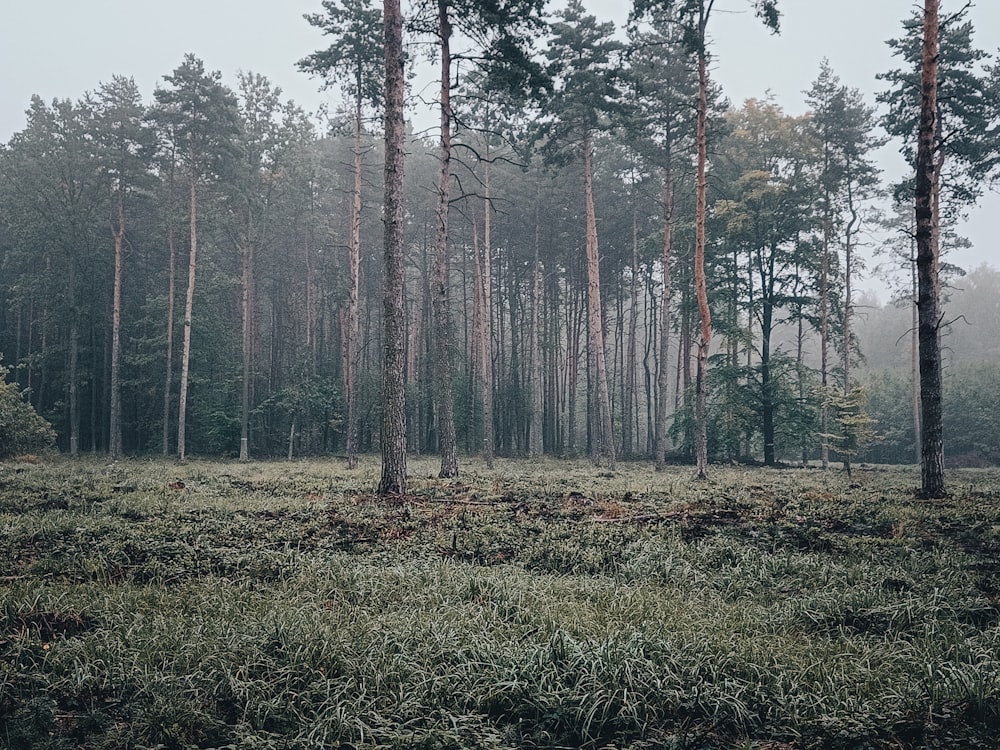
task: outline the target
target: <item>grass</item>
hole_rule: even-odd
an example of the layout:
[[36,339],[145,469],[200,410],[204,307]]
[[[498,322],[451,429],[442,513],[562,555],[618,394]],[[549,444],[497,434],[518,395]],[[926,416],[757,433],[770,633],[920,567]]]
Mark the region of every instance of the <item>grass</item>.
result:
[[1000,716],[1000,472],[974,469],[949,475],[954,497],[934,503],[913,501],[914,471],[871,468],[848,479],[836,471],[715,469],[709,482],[694,482],[687,467],[656,474],[644,465],[626,465],[613,475],[580,462],[499,462],[493,471],[467,460],[460,481],[434,479],[435,461],[411,460],[411,496],[391,504],[371,496],[379,468],[373,461],[350,473],[337,462],[232,463],[87,460],[0,464],[0,747],[19,748],[760,748],[995,747]]

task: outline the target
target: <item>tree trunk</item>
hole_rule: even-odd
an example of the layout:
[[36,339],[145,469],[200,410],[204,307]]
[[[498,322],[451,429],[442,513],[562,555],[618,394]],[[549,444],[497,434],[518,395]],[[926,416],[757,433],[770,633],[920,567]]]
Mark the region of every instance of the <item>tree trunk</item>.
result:
[[586,247],[588,288],[588,328],[593,361],[593,375],[596,379],[597,413],[599,436],[597,441],[603,453],[607,456],[609,468],[613,471],[616,467],[616,453],[613,435],[611,410],[603,330],[598,239],[593,191],[592,159],[590,134],[586,133],[583,140],[585,201],[586,205]]
[[669,372],[667,366],[667,356],[669,349],[670,310],[672,259],[672,237],[674,201],[672,172],[668,158],[668,166],[664,169],[662,206],[663,216],[664,242],[661,261],[662,271],[662,284],[660,310],[660,362],[657,372],[658,397],[656,401],[655,436],[655,469],[662,472],[666,464],[667,397],[669,388]]
[[197,237],[197,193],[195,176],[191,176],[189,187],[190,215],[189,219],[190,237],[190,249],[188,269],[188,279],[185,303],[185,311],[178,414],[177,456],[179,461],[184,461],[186,457],[186,417],[191,348],[191,336],[194,290],[196,271]]
[[70,455],[75,457],[79,454],[80,434],[79,379],[79,312],[77,308],[77,302],[75,260],[70,253],[69,258],[68,287],[71,304],[70,339],[68,370],[69,382],[68,386],[69,394],[69,419],[70,427],[69,450]]
[[351,212],[351,231],[349,249],[349,291],[346,351],[347,355],[344,370],[345,395],[347,410],[347,429],[346,444],[347,464],[350,469],[356,468],[358,461],[358,387],[359,327],[360,260],[361,256],[360,242],[361,232],[362,195],[361,100],[359,96],[355,108],[354,149],[353,158],[353,190]]
[[918,281],[919,357],[921,400],[921,496],[928,498],[945,498],[942,415],[942,375],[939,331],[941,319],[938,258],[934,240],[939,219],[935,212],[934,187],[937,180],[934,155],[937,133],[938,33],[938,0],[925,0],[924,5],[921,81],[921,103],[915,181],[915,207]]
[[915,463],[921,465],[921,406],[919,360],[919,319],[917,303],[918,295],[918,284],[915,252],[911,260],[911,284],[912,288],[911,321],[911,392],[914,435]]
[[544,402],[542,390],[544,374],[541,341],[542,317],[542,268],[540,258],[540,190],[536,193],[535,216],[534,249],[532,264],[532,286],[530,316],[530,392],[531,406],[528,451],[529,457],[537,457],[542,455],[544,451],[543,428]]
[[850,391],[851,359],[851,341],[852,337],[851,322],[853,314],[853,292],[852,287],[853,265],[853,241],[854,231],[858,218],[857,210],[854,204],[853,191],[850,181],[848,181],[848,210],[850,214],[850,218],[845,229],[845,265],[844,269],[845,289],[843,320],[843,391],[846,395]]
[[404,240],[403,181],[404,157],[404,63],[402,43],[402,18],[399,0],[384,0],[385,108],[384,270],[383,365],[383,422],[381,439],[382,457],[382,472],[377,492],[381,496],[406,494],[406,433],[404,372],[405,354],[404,270],[403,253]]
[[830,434],[829,425],[829,409],[825,392],[829,384],[829,325],[830,287],[829,283],[832,210],[829,192],[825,191],[823,241],[821,262],[820,295],[820,330],[821,366],[820,370],[821,386],[824,392],[820,408],[821,435],[823,435],[821,447],[821,464],[823,470],[827,470],[829,465],[829,440],[826,436]]
[[698,95],[696,125],[697,155],[696,175],[696,225],[694,271],[694,279],[700,325],[700,337],[697,343],[697,359],[695,429],[695,455],[698,479],[707,478],[708,453],[707,424],[708,359],[712,333],[705,269],[706,217],[707,116],[708,77],[705,47],[706,41],[705,30],[707,18],[703,3],[699,25],[698,78]]
[[112,317],[111,366],[110,378],[109,453],[111,460],[118,460],[122,455],[121,398],[120,367],[120,345],[123,261],[123,247],[125,231],[124,196],[119,188],[116,198],[116,223],[114,227],[114,271]]
[[252,345],[253,273],[253,246],[252,233],[249,223],[242,254],[243,263],[241,285],[242,360],[241,405],[241,433],[239,461],[249,461],[249,422]]
[[449,214],[451,170],[450,40],[452,29],[448,16],[449,0],[438,0],[438,18],[441,49],[440,94],[440,143],[435,268],[432,292],[434,320],[434,364],[435,368],[434,389],[437,413],[439,450],[441,455],[440,479],[458,476],[457,443],[455,429],[452,363],[451,320],[449,305]]
[[639,306],[639,248],[637,210],[633,205],[632,220],[632,251],[630,289],[630,311],[623,382],[623,455],[631,457],[634,453],[638,433],[635,416],[638,410],[637,396],[638,392],[637,373],[637,337]]
[[168,242],[168,291],[167,300],[165,381],[162,420],[162,456],[169,456],[170,434],[169,436],[173,356],[176,273],[176,251],[172,212],[173,200],[173,177],[171,168],[171,214],[168,218],[167,238]]
[[489,154],[487,150],[487,160],[485,165],[484,240],[481,257],[482,283],[481,293],[482,297],[481,336],[480,340],[483,435],[482,455],[484,461],[489,468],[493,467],[495,449],[494,442],[494,423],[492,337],[492,219],[491,181]]

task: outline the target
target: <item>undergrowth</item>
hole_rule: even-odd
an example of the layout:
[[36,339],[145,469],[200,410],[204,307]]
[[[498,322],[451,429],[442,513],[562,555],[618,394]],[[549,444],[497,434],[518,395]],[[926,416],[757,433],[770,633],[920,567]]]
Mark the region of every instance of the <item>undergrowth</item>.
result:
[[1000,474],[980,470],[954,474],[952,499],[931,503],[913,501],[913,472],[870,468],[850,480],[833,471],[717,469],[709,482],[693,482],[686,467],[656,474],[643,465],[627,465],[612,475],[581,463],[499,462],[493,471],[471,462],[460,481],[437,480],[431,462],[412,461],[411,495],[388,503],[371,495],[379,467],[369,462],[351,473],[335,462],[230,463],[67,460],[38,464],[0,463],[0,746],[12,748],[634,748],[810,748],[993,747],[1000,727]]

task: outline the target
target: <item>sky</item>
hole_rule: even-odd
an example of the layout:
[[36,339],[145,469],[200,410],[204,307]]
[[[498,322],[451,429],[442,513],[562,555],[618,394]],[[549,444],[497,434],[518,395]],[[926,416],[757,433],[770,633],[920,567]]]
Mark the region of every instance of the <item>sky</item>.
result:
[[[0,32],[0,143],[24,127],[24,113],[34,93],[49,101],[55,98],[77,98],[117,75],[132,76],[149,102],[153,91],[189,51],[202,59],[209,70],[220,70],[225,82],[234,88],[238,70],[264,74],[308,112],[337,104],[335,93],[319,91],[317,81],[296,70],[296,61],[327,44],[320,32],[303,20],[303,14],[322,12],[322,0],[172,0],[168,3],[147,0],[14,0],[6,6]],[[736,106],[749,98],[773,97],[790,115],[806,111],[803,92],[811,86],[825,57],[845,85],[860,89],[870,104],[882,86],[874,75],[898,66],[884,41],[901,35],[901,21],[917,7],[915,0],[779,0],[782,27],[779,36],[768,32],[749,10],[750,0],[716,0],[710,27],[714,60],[711,75]],[[951,262],[971,268],[985,262],[995,265],[1000,249],[1000,193],[990,192],[972,212],[962,231],[973,243],[973,249],[957,251]],[[995,54],[1000,50],[1000,0],[978,0],[970,11],[978,47]],[[623,24],[631,3],[626,0],[583,0],[585,8],[599,18]],[[889,177],[899,177],[906,167],[895,145],[881,153],[878,161]],[[942,0],[943,13],[959,9],[965,0]]]

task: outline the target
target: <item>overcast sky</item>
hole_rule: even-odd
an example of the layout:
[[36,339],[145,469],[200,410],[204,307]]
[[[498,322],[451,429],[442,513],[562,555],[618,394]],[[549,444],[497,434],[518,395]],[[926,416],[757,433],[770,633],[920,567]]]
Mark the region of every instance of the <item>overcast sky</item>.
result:
[[[24,126],[24,113],[34,93],[45,99],[76,98],[117,74],[132,76],[148,101],[155,87],[190,51],[202,59],[208,69],[221,71],[225,82],[234,87],[237,70],[263,73],[310,113],[324,103],[335,104],[332,94],[319,92],[315,81],[295,70],[296,61],[327,43],[301,16],[321,11],[321,0],[172,0],[168,3],[146,0],[14,0],[5,7],[0,32],[0,70],[4,71],[0,94],[0,143]],[[803,93],[816,77],[822,58],[828,58],[835,73],[849,86],[859,88],[874,105],[874,93],[883,87],[874,76],[899,64],[890,58],[885,40],[901,35],[901,20],[917,7],[914,0],[778,0],[782,15],[781,35],[772,35],[748,12],[749,0],[717,0],[711,26],[715,62],[711,74],[734,104],[771,95],[791,114],[804,113]],[[953,257],[953,262],[969,267],[994,260],[1000,241],[1000,196],[993,193],[973,212],[965,231],[976,247]],[[1000,0],[979,0],[970,12],[978,46],[994,54],[1000,49]],[[623,22],[631,4],[625,0],[584,0],[584,6],[598,17]],[[894,176],[904,170],[902,159],[889,150],[882,158],[883,167]],[[964,2],[943,0],[943,12],[957,10]]]

